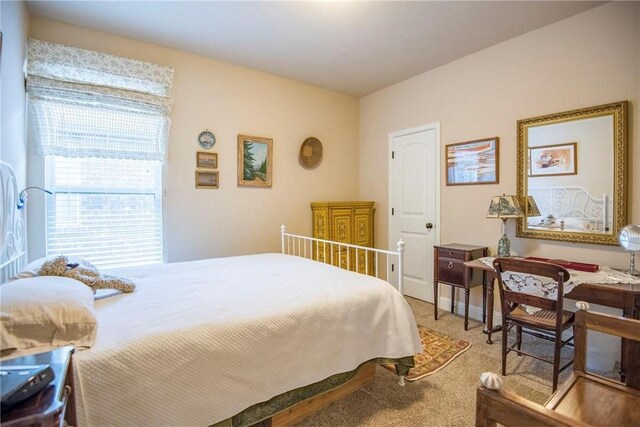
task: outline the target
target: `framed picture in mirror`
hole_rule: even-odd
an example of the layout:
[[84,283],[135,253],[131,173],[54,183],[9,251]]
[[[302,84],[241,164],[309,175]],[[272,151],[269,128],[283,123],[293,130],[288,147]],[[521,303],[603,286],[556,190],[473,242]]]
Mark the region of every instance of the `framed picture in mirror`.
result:
[[529,147],[530,161],[530,170],[529,177],[543,176],[577,175],[577,142],[571,143]]

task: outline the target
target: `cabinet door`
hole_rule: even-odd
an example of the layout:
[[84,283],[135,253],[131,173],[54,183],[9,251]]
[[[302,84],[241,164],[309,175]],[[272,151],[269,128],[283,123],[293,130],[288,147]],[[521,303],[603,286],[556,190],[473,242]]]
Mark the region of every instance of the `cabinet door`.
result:
[[372,210],[368,208],[356,208],[354,214],[354,244],[362,246],[373,246]]
[[352,209],[346,208],[340,208],[338,209],[331,209],[331,240],[342,243],[353,243],[352,216],[353,212]]
[[[329,220],[328,222],[329,212],[328,208],[313,208],[313,237],[325,240],[329,240]],[[324,243],[314,242],[312,250],[314,259],[323,263],[327,257],[327,249]]]
[[[330,211],[331,221],[331,240],[341,243],[353,244],[353,210],[349,208],[337,208]],[[332,248],[333,256],[333,264],[346,269],[350,269],[352,264],[350,258],[348,261],[348,251],[345,247],[341,249],[335,246]]]

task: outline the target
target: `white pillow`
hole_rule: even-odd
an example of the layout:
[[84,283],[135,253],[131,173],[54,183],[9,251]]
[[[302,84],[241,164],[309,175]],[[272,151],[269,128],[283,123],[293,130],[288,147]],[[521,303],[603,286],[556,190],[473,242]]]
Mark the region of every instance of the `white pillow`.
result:
[[41,268],[43,263],[54,258],[54,255],[49,257],[45,257],[37,259],[33,261],[23,268],[23,270],[13,276],[9,278],[8,282],[20,279],[29,278],[39,276],[39,271]]
[[591,231],[591,226],[588,220],[577,218],[564,218],[564,226],[565,230],[569,229],[585,231]]
[[39,276],[9,282],[0,287],[0,340],[1,350],[70,345],[89,347],[96,341],[97,321],[94,309],[94,296],[92,290],[81,282],[70,278],[49,276]]

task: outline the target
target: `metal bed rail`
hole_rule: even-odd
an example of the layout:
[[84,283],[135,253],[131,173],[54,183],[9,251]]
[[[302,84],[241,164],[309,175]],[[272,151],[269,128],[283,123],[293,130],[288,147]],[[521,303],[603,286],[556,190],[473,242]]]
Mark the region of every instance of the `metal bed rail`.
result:
[[405,245],[403,240],[397,241],[397,250],[393,251],[338,242],[287,233],[286,227],[281,225],[281,250],[283,254],[293,255],[326,263],[345,269],[377,277],[391,283],[394,277],[397,279],[398,291],[403,294],[403,268]]

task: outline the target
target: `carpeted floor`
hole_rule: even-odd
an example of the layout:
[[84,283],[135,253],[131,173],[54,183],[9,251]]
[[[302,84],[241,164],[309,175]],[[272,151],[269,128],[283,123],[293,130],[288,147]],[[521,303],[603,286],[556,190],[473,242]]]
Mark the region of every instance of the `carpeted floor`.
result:
[[[418,323],[451,336],[471,342],[471,348],[459,356],[445,368],[434,374],[400,387],[392,373],[378,366],[375,380],[356,392],[298,423],[297,427],[324,426],[433,426],[451,427],[473,426],[475,421],[475,394],[480,374],[486,371],[501,372],[501,333],[493,335],[494,345],[485,344],[486,336],[482,332],[483,324],[470,319],[468,331],[464,331],[463,318],[441,310],[438,322],[433,320],[433,305],[407,297]],[[508,356],[507,376],[503,378],[507,389],[538,403],[543,403],[551,394],[552,365],[525,356],[519,357],[513,353]],[[524,335],[523,349],[552,356],[553,350],[550,342]],[[562,353],[566,361],[572,354],[572,349],[566,346]],[[560,383],[566,378],[570,369],[560,374]]]

